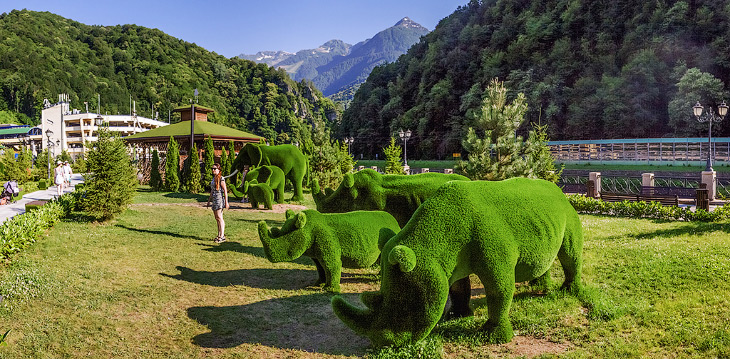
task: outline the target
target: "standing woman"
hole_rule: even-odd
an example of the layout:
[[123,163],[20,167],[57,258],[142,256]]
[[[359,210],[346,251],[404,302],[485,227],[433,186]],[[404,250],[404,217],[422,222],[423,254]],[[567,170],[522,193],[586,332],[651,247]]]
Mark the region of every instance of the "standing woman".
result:
[[63,166],[61,161],[57,161],[57,165],[55,169],[54,170],[54,183],[56,184],[57,188],[57,196],[60,197],[63,191],[63,186],[65,181],[64,170]]
[[224,234],[225,230],[225,223],[222,214],[223,208],[229,209],[226,184],[222,178],[220,164],[213,164],[212,169],[213,179],[210,188],[211,188],[208,205],[212,204],[212,208],[218,227],[218,236],[213,240],[217,243],[224,242],[226,239]]

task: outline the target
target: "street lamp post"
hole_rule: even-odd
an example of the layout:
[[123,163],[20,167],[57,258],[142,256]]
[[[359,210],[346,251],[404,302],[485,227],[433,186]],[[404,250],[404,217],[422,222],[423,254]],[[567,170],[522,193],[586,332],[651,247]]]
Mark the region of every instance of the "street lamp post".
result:
[[717,112],[717,116],[712,109],[711,107],[706,115],[702,116],[704,107],[698,102],[693,107],[693,112],[697,119],[700,123],[707,122],[709,123],[708,138],[708,154],[705,171],[714,171],[712,167],[712,145],[711,138],[712,122],[719,122],[723,120],[727,113],[728,107],[724,101],[718,106]]
[[405,131],[405,133],[401,128],[398,133],[401,140],[403,140],[404,144],[404,163],[407,167],[407,142],[411,135],[412,134],[410,130]]
[[344,140],[345,144],[347,144],[348,148],[348,155],[350,155],[351,154],[350,147],[354,142],[354,138],[352,137],[345,137]]
[[48,164],[47,178],[51,178],[50,177],[51,161],[50,163],[51,157],[50,150],[53,145],[53,143],[50,139],[54,132],[49,129],[45,132],[48,142],[47,160]]

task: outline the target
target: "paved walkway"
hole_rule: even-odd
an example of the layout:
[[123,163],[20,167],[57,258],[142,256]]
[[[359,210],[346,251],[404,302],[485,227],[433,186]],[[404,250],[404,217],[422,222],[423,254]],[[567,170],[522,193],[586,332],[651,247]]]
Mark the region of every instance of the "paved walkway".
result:
[[[41,190],[25,194],[22,199],[18,200],[14,203],[0,206],[0,224],[9,219],[17,215],[25,213],[25,204],[32,201],[39,200],[48,200],[56,197],[57,193],[56,186],[54,185],[45,190]],[[72,174],[71,182],[71,186],[64,189],[64,193],[72,192],[74,189],[76,184],[84,182],[81,174]]]

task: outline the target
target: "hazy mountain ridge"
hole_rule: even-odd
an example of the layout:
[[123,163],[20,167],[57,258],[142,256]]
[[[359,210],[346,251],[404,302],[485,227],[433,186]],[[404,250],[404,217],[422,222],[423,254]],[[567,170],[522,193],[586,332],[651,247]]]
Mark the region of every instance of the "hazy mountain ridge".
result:
[[406,16],[393,26],[378,33],[372,37],[354,45],[350,45],[340,40],[331,40],[316,49],[301,50],[293,54],[282,51],[263,51],[253,55],[239,55],[239,57],[281,68],[285,70],[295,81],[309,78],[326,97],[355,84],[362,83],[367,77],[374,67],[384,63],[394,61],[403,54],[424,35],[430,31]]

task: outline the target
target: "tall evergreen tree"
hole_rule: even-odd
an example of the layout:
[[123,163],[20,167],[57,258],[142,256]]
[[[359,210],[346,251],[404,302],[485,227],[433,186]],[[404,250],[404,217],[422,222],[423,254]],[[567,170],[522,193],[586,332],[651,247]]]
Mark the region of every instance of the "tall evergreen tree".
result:
[[200,165],[197,148],[196,144],[194,144],[190,154],[186,160],[186,173],[187,173],[185,186],[186,192],[196,194],[202,191],[201,178]]
[[101,220],[107,220],[122,212],[131,202],[135,192],[136,182],[135,168],[123,140],[117,135],[105,129],[100,129],[96,146],[88,154],[87,164],[89,173],[84,176],[86,195],[82,203],[82,208],[91,216]]
[[176,192],[180,189],[179,166],[179,145],[171,135],[167,148],[165,170],[165,190],[172,192]]
[[391,137],[390,144],[383,149],[386,161],[384,172],[387,174],[404,174],[404,169],[403,165],[401,161],[401,156],[402,150],[401,146],[396,144],[396,141],[394,137]]
[[163,185],[159,166],[160,162],[159,154],[157,150],[158,149],[154,149],[152,154],[151,167],[150,179],[149,184],[152,189],[156,191],[159,191]]
[[212,167],[214,163],[215,156],[214,151],[214,147],[212,139],[209,135],[204,142],[204,169],[202,175],[202,183],[204,189],[209,189],[210,184],[213,178],[212,173]]

